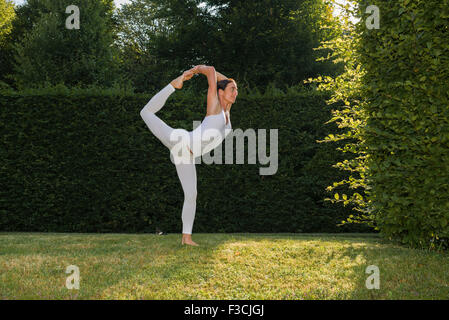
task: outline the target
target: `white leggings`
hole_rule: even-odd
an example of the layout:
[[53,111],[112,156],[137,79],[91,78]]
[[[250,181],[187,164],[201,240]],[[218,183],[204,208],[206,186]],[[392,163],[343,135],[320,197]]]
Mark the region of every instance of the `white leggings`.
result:
[[[184,202],[182,212],[182,233],[187,234],[192,234],[193,225],[195,216],[197,192],[197,180],[195,162],[194,160],[189,163],[183,163],[175,164],[176,169],[184,194]],[[174,87],[170,84],[169,84],[152,98],[141,111],[140,114],[142,118],[150,130],[167,148],[171,150],[175,143],[170,140],[170,136],[174,129],[169,126],[158,117],[155,115],[164,105],[169,96],[175,91]]]

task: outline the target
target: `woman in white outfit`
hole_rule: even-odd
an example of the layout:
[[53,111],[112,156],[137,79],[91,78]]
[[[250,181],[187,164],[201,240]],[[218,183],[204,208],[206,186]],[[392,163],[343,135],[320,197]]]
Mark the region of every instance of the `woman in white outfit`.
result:
[[[179,77],[174,80],[153,97],[139,113],[150,130],[170,151],[175,163],[176,170],[184,192],[184,202],[182,212],[182,244],[198,246],[191,238],[196,209],[197,185],[195,162],[195,158],[209,152],[220,144],[232,129],[230,119],[230,111],[233,103],[235,103],[238,92],[237,84],[233,79],[229,79],[218,72],[211,66],[199,65],[185,72]],[[199,127],[189,132],[183,129],[173,129],[155,115],[164,105],[169,96],[177,89],[181,89],[184,81],[191,79],[196,74],[202,74],[206,76],[208,81],[207,108],[206,116]]]

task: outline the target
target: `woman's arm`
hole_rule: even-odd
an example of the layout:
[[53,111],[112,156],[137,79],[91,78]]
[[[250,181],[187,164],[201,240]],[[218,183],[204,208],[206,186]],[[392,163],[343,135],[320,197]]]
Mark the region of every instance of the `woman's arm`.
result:
[[[227,80],[229,78],[225,76],[217,71],[216,70],[217,81]],[[190,69],[194,71],[194,73],[200,73],[204,74],[204,72],[200,72],[199,69],[201,67],[208,67],[204,65],[200,65],[196,66],[192,69]]]
[[227,80],[229,78],[220,73],[216,71],[217,77],[217,81]]
[[219,103],[217,92],[217,72],[216,72],[214,67],[212,66],[207,66],[201,65],[195,67],[197,73],[199,73],[203,74],[207,77],[209,86],[208,90],[207,101],[207,107],[208,113],[214,113],[219,110],[218,109],[217,107]]

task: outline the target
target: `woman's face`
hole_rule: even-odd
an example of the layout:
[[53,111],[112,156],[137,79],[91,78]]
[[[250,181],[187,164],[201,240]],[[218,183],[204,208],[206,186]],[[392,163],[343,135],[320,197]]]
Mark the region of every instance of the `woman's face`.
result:
[[229,83],[228,84],[223,92],[223,98],[229,103],[235,103],[238,94],[238,90],[237,85],[235,82],[236,81],[233,81]]

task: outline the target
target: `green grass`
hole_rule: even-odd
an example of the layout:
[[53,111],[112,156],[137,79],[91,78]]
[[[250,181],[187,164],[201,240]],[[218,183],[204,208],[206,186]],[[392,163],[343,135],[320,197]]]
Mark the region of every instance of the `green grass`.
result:
[[[302,299],[449,299],[449,252],[440,253],[406,248],[383,240],[376,235],[356,234],[194,234],[193,238],[201,247],[180,246],[181,235],[171,234],[162,236],[143,234],[58,234],[28,233],[0,233],[0,299],[245,299],[297,300]],[[70,290],[66,288],[66,268],[70,265],[77,265],[80,271],[80,290]],[[380,272],[380,289],[367,290],[365,282],[370,275],[364,272],[369,265],[377,265]]]

